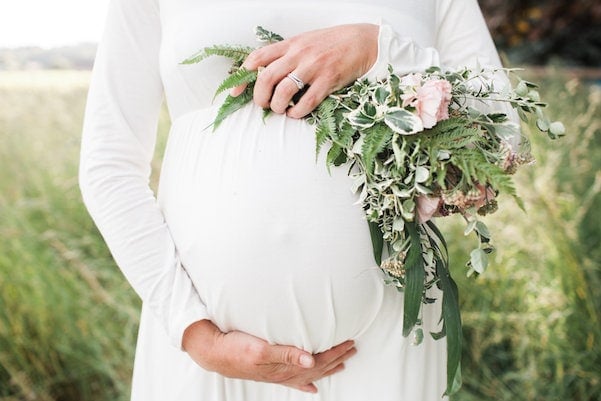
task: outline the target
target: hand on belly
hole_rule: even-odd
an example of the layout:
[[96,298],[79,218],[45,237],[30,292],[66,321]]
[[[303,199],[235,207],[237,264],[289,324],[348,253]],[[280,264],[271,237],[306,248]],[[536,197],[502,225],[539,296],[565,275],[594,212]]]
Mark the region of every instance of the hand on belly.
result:
[[183,347],[193,360],[206,370],[213,371],[227,377],[282,384],[305,392],[316,393],[318,388],[312,382],[336,373],[344,369],[344,362],[356,353],[353,341],[347,341],[325,352],[313,355],[296,347],[281,345],[270,345],[266,341],[245,333],[237,331],[226,333],[221,332],[214,324],[207,320],[203,320],[193,324],[186,329],[183,339]]

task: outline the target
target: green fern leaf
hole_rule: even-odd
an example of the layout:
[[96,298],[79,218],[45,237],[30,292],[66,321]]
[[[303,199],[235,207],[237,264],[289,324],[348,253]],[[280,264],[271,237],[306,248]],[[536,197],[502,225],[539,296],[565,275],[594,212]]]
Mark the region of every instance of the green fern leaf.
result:
[[346,155],[341,147],[337,144],[333,144],[329,151],[328,151],[326,163],[327,163],[328,171],[330,166],[339,166],[345,163],[347,159]]
[[272,112],[272,110],[268,108],[266,108],[264,109],[263,110],[262,120],[265,124],[265,121],[267,118]]
[[215,131],[222,122],[230,115],[236,111],[240,109],[251,101],[253,97],[252,92],[252,87],[250,84],[243,93],[236,97],[228,95],[224,102],[219,109],[216,117],[213,123],[213,131]]
[[375,160],[377,155],[384,150],[391,140],[393,135],[393,131],[385,125],[381,124],[372,126],[368,133],[364,133],[364,139],[361,151],[366,172],[369,174],[373,173]]
[[211,56],[220,56],[228,58],[232,60],[236,63],[240,63],[244,61],[249,54],[255,49],[251,47],[236,45],[217,45],[209,47],[205,47],[190,57],[181,62],[181,64],[193,64],[198,63]]
[[318,123],[315,131],[316,139],[316,160],[318,156],[322,146],[335,135],[336,128],[334,112],[336,103],[333,99],[328,98],[320,104],[317,110]]
[[221,93],[226,90],[245,84],[247,84],[255,82],[257,77],[257,71],[251,71],[244,68],[240,68],[235,72],[230,75],[219,85],[213,98],[213,100]]
[[[332,136],[332,141],[341,147],[346,149],[350,149],[352,147],[353,143],[352,139],[356,132],[357,132],[355,128],[348,123],[348,122],[343,120],[341,123],[337,124],[338,128]],[[337,121],[339,121],[337,117]]]

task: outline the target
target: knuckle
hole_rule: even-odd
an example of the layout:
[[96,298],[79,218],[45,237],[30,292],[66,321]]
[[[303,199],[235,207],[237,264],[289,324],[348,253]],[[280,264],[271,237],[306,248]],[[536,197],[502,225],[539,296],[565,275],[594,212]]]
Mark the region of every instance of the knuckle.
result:
[[252,51],[247,57],[244,62],[245,67],[252,70],[253,69],[255,69],[262,64],[260,64],[262,58],[262,54],[261,49],[257,49],[257,50]]
[[274,72],[270,69],[266,68],[258,75],[257,79],[257,83],[272,84],[275,80],[275,76]]
[[291,349],[287,348],[283,350],[282,360],[287,364],[294,364],[294,358],[295,356]]
[[267,345],[255,343],[248,346],[246,350],[247,355],[256,363],[261,363],[267,359],[268,354]]
[[302,104],[304,107],[312,109],[319,104],[320,100],[320,99],[316,93],[314,92],[309,91],[302,96]]

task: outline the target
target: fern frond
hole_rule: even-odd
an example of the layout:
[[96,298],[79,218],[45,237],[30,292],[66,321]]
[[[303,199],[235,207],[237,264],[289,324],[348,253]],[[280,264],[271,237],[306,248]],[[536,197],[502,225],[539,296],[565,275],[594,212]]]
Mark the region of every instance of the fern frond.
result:
[[317,110],[318,123],[315,131],[316,137],[316,160],[318,156],[322,146],[335,135],[336,125],[336,121],[334,116],[334,112],[336,103],[334,100],[328,98],[320,104]]
[[332,141],[338,145],[343,148],[350,148],[353,143],[352,139],[356,132],[357,132],[355,128],[348,123],[348,122],[343,120],[341,123],[337,124],[338,128],[332,136]]
[[491,185],[494,189],[512,196],[521,204],[521,202],[517,196],[517,192],[512,178],[498,165],[488,162],[485,155],[476,149],[472,148],[465,148],[455,152],[451,158],[451,163],[460,170],[465,180],[472,184],[475,181]]
[[220,56],[228,58],[232,60],[236,63],[240,63],[244,61],[249,54],[254,50],[254,48],[240,45],[217,45],[209,47],[205,47],[190,57],[182,61],[181,64],[193,64],[198,63],[211,56]]
[[230,75],[219,85],[213,98],[213,100],[221,93],[226,90],[245,84],[248,84],[256,81],[257,77],[257,71],[248,70],[244,68],[241,68],[236,71]]
[[326,162],[329,173],[330,171],[330,166],[339,166],[347,161],[346,154],[340,146],[336,144],[333,144],[327,154]]
[[216,117],[213,123],[213,131],[217,129],[220,124],[230,115],[244,106],[249,103],[252,99],[253,95],[252,85],[249,85],[241,95],[235,97],[228,95],[224,102],[219,109]]
[[383,151],[390,142],[393,136],[393,131],[388,126],[381,124],[377,124],[370,128],[369,133],[365,133],[363,144],[361,151],[366,172],[369,174],[373,173],[374,167],[374,162],[378,154]]

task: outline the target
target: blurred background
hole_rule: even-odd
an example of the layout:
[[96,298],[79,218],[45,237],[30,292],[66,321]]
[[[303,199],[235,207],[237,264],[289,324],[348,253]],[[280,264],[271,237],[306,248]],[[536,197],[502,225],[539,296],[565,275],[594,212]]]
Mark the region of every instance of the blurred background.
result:
[[[522,75],[540,84],[541,96],[549,103],[548,114],[566,124],[567,137],[551,143],[526,125],[523,130],[530,135],[537,163],[518,172],[516,179],[527,209],[524,213],[509,199],[500,199],[500,211],[487,221],[499,248],[487,272],[476,280],[466,278],[464,264],[473,239],[464,237],[461,221],[450,219],[441,225],[450,240],[454,275],[459,283],[464,323],[463,388],[452,400],[601,400],[601,0],[544,1],[540,0],[479,0],[489,26],[507,66],[526,68]],[[140,302],[118,271],[82,204],[76,177],[81,126],[90,72],[108,1],[52,0],[24,0],[0,4],[0,401],[126,401],[128,396]],[[161,121],[155,168],[155,181],[169,122],[165,113]]]

